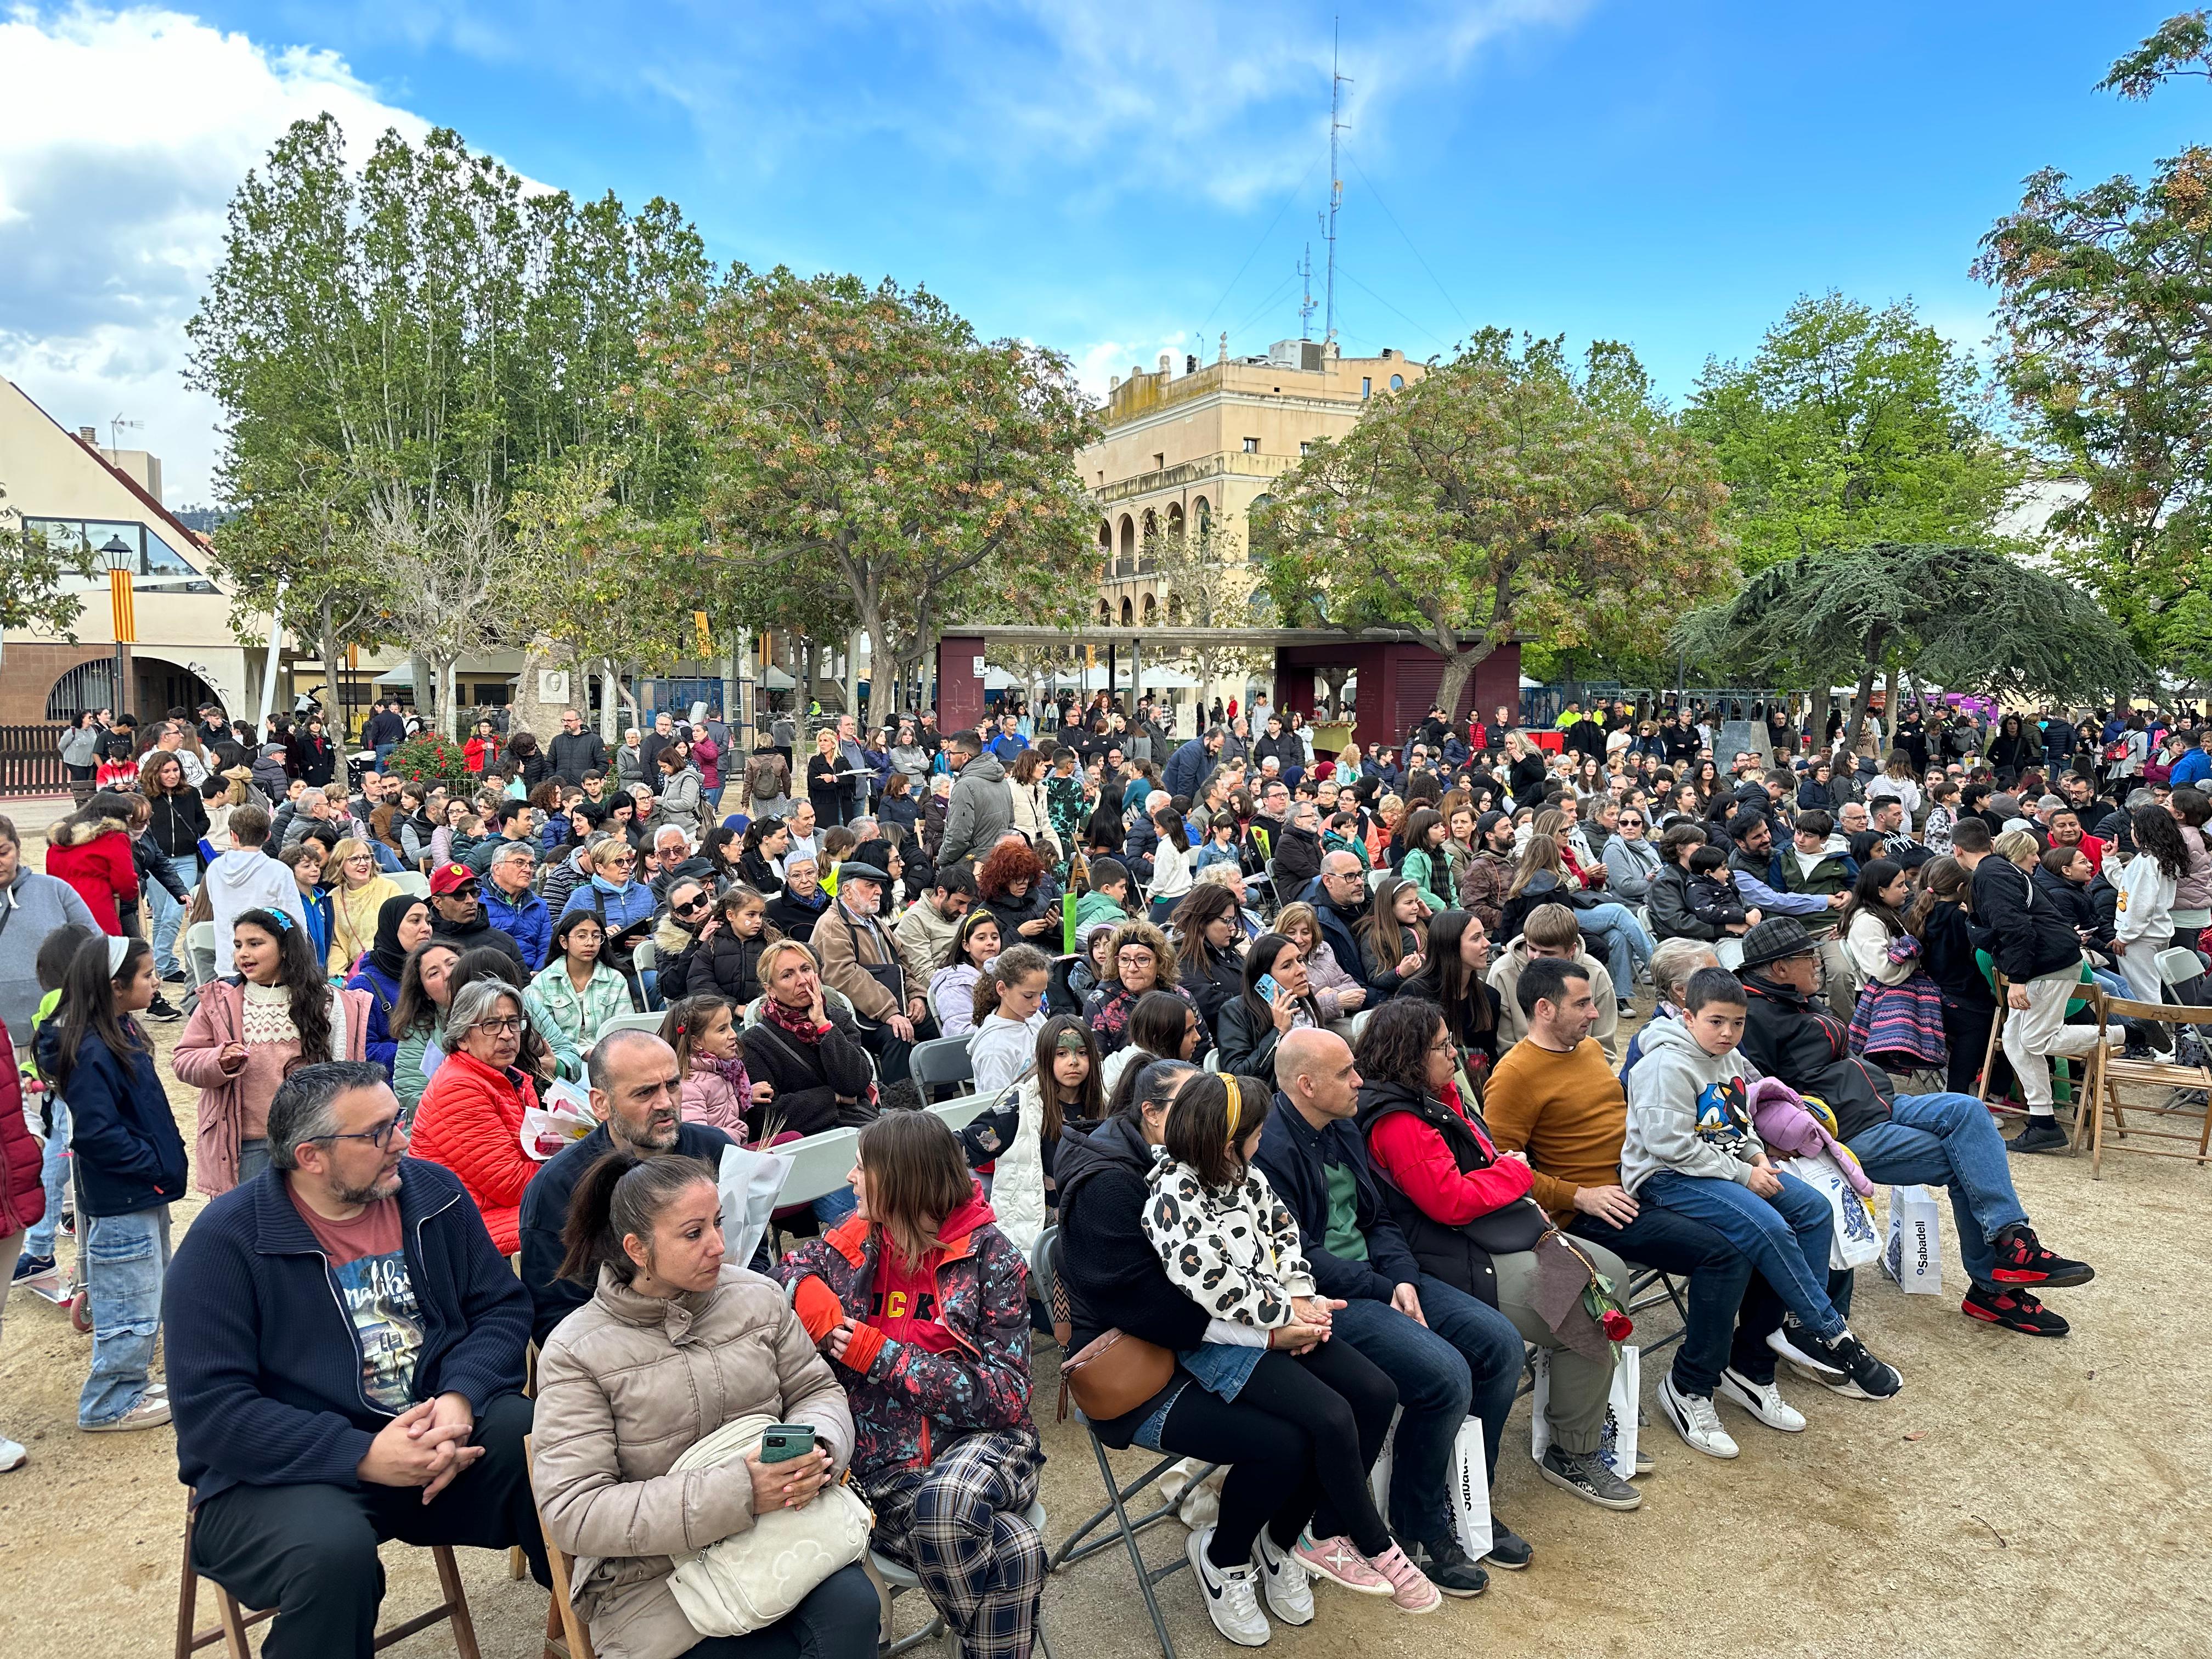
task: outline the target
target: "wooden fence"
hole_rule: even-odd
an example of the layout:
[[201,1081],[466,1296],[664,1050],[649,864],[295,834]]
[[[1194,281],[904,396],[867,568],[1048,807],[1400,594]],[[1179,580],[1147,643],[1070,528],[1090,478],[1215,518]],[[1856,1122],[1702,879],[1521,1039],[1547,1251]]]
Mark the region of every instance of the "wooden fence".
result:
[[58,738],[67,727],[59,722],[24,725],[0,726],[0,799],[69,793],[69,782],[58,748]]

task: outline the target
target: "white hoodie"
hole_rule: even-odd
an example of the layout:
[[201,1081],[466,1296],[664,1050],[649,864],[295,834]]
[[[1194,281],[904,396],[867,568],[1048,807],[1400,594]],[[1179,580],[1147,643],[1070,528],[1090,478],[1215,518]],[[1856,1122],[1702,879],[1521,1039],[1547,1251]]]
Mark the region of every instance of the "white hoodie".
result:
[[209,867],[205,879],[211,909],[215,943],[215,970],[219,977],[233,974],[232,933],[235,918],[246,910],[258,908],[284,911],[301,927],[307,926],[305,911],[292,870],[257,847],[233,848],[220,854]]

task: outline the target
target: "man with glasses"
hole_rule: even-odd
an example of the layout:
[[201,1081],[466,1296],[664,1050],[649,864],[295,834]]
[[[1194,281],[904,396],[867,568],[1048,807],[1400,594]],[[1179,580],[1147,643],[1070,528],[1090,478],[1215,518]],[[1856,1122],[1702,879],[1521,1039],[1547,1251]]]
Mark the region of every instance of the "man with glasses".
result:
[[580,710],[567,708],[560,716],[561,732],[552,738],[548,754],[554,774],[568,784],[580,786],[587,772],[606,772],[610,759],[605,742],[597,733],[585,731]]
[[694,1158],[715,1170],[730,1139],[720,1127],[683,1119],[680,1068],[673,1049],[653,1032],[628,1029],[606,1033],[592,1048],[588,1060],[591,1108],[600,1126],[550,1160],[525,1189],[520,1216],[520,1275],[532,1303],[532,1339],[542,1346],[562,1320],[589,1299],[591,1288],[558,1275],[564,1250],[562,1237],[575,1187],[586,1170],[608,1152],[618,1151],[641,1158],[673,1155]]
[[196,1494],[191,1566],[253,1607],[276,1610],[265,1650],[272,1655],[368,1656],[386,1579],[375,1551],[383,1540],[524,1550],[539,1584],[550,1582],[522,1449],[532,1408],[522,1395],[530,1300],[452,1172],[410,1157],[398,1100],[378,1066],[335,1061],[298,1068],[276,1091],[267,1121],[271,1167],[207,1206],[178,1248],[165,1290],[167,1370],[181,1479]]
[[[860,857],[859,850],[838,869],[838,893],[817,921],[809,941],[819,962],[823,981],[848,998],[857,1017],[859,1041],[878,1058],[880,1081],[887,1085],[908,1079],[910,1050],[928,1019],[928,1005],[920,988],[909,983],[902,956],[879,915],[884,894],[892,878],[885,869]],[[870,850],[884,850],[881,842],[864,844]]]
[[481,886],[477,872],[462,864],[448,863],[434,869],[430,879],[433,933],[460,952],[485,945],[499,947],[513,959],[517,970],[513,982],[526,983],[531,975],[524,969],[523,951],[513,936],[484,920]]
[[1358,927],[1369,903],[1365,873],[1356,856],[1341,850],[1331,850],[1323,855],[1320,874],[1297,896],[1315,908],[1324,940],[1329,945],[1337,963],[1364,982],[1364,955],[1358,945]]
[[500,846],[489,866],[490,886],[480,895],[486,923],[514,939],[526,965],[533,974],[544,964],[550,945],[552,919],[545,902],[532,890],[532,882],[538,860],[527,842],[509,840]]

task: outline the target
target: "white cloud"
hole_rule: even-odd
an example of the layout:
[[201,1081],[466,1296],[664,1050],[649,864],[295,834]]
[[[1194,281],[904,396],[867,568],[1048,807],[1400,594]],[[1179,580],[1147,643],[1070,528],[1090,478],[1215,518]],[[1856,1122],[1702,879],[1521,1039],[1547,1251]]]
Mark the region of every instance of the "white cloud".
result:
[[1103,403],[1109,393],[1113,376],[1128,377],[1133,369],[1156,373],[1161,352],[1169,353],[1175,373],[1182,374],[1188,336],[1184,331],[1175,331],[1147,343],[1115,340],[1097,341],[1070,354],[1079,383],[1086,392]]
[[305,46],[269,48],[177,12],[145,8],[117,11],[80,6],[64,10],[14,9],[0,16],[0,63],[7,66],[7,94],[0,98],[0,368],[64,425],[100,424],[119,414],[144,423],[124,441],[162,456],[170,505],[206,500],[219,439],[216,406],[184,386],[185,324],[221,251],[227,201],[290,122],[329,110],[360,153],[387,126],[419,139],[429,124],[379,100],[334,54]]

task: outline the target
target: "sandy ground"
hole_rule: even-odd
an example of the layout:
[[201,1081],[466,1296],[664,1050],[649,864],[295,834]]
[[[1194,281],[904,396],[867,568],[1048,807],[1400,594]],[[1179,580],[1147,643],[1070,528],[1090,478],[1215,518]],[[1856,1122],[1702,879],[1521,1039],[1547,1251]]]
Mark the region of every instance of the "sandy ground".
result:
[[[2212,1173],[2189,1164],[2121,1157],[2093,1185],[2085,1158],[2016,1159],[2024,1201],[2053,1246],[2096,1262],[2096,1284],[2048,1298],[2075,1322],[2069,1340],[2035,1341],[1966,1322],[1955,1306],[1963,1282],[1945,1208],[1946,1297],[1905,1297],[1871,1268],[1863,1274],[1855,1324],[1906,1376],[1905,1392],[1887,1405],[1846,1401],[1802,1382],[1784,1388],[1812,1421],[1804,1436],[1781,1436],[1723,1407],[1744,1455],[1727,1465],[1698,1456],[1656,1420],[1644,1442],[1658,1461],[1640,1511],[1620,1516],[1583,1504],[1540,1480],[1527,1455],[1526,1401],[1515,1412],[1494,1501],[1537,1550],[1530,1571],[1494,1575],[1489,1593],[1418,1621],[1325,1586],[1311,1627],[1279,1631],[1270,1646],[1288,1655],[1813,1656],[2185,1656],[2212,1654],[2212,1368],[2186,1315],[2212,1226]],[[0,1346],[0,1428],[30,1447],[31,1462],[0,1484],[0,1654],[153,1656],[173,1644],[184,1506],[169,1431],[85,1437],[73,1426],[88,1348],[61,1310],[20,1295],[10,1301]],[[1059,1659],[1140,1659],[1158,1651],[1124,1554],[1082,1562],[1047,1588],[1045,1625]],[[479,1638],[488,1659],[536,1659],[547,1597],[489,1552],[460,1553]],[[1101,1501],[1096,1466],[1079,1431],[1049,1420],[1055,1361],[1037,1364],[1050,1539],[1060,1539]],[[1159,1592],[1182,1655],[1224,1654],[1182,1572]],[[387,1547],[392,1617],[427,1604],[434,1586],[426,1553]],[[410,1657],[453,1650],[442,1626],[391,1650]],[[1155,1564],[1178,1558],[1184,1534],[1171,1524],[1147,1538]],[[172,1083],[171,1095],[189,1140],[193,1095]],[[1651,1315],[1653,1335],[1673,1329],[1671,1313]],[[157,1028],[164,1054],[179,1027]],[[199,1206],[178,1206],[179,1231]]]

